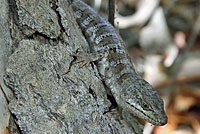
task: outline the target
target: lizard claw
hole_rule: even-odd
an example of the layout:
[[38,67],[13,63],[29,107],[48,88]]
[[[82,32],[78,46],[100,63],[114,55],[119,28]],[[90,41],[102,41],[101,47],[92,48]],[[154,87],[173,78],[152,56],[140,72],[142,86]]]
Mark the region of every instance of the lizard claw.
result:
[[75,56],[73,57],[81,58],[77,60],[72,63],[73,64],[79,63],[81,62],[83,63],[79,65],[79,68],[88,67],[91,61],[92,61],[89,56],[90,55],[84,54],[70,54],[70,56]]
[[90,63],[91,62],[99,60],[103,58],[104,57],[108,57],[109,54],[108,51],[102,51],[104,52],[100,52],[90,53],[78,52],[78,54],[72,53],[74,54],[70,54],[70,56],[72,56],[78,58],[77,60],[72,63],[73,64],[79,63],[81,62],[83,63],[79,66],[80,68],[84,67],[88,67]]
[[91,62],[99,60],[103,58],[103,57],[107,57],[108,56],[108,52],[103,52],[89,53],[83,53],[79,52],[78,54],[70,54],[70,56],[76,57],[79,59],[75,61],[71,64],[74,64],[82,62],[83,63],[79,66],[80,68],[84,67],[88,67],[90,63]]

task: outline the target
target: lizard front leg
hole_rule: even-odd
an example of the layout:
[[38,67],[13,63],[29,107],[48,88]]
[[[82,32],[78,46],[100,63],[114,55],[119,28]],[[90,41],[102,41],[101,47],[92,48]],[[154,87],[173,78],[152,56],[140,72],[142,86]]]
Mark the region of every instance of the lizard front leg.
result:
[[80,52],[71,54],[69,55],[75,57],[78,59],[71,64],[81,63],[83,63],[79,65],[80,68],[84,67],[88,67],[91,62],[93,62],[104,59],[108,58],[108,52],[106,51],[99,51],[91,53]]
[[107,57],[108,55],[108,53],[106,52],[97,52],[93,53],[79,52],[78,50],[78,52],[70,54],[70,56],[74,57],[74,59],[70,64],[69,70],[68,68],[67,71],[63,74],[68,74],[66,73],[70,72],[70,69],[72,65],[79,63],[81,63],[79,66],[79,68],[88,67],[91,62],[94,62],[102,59]]

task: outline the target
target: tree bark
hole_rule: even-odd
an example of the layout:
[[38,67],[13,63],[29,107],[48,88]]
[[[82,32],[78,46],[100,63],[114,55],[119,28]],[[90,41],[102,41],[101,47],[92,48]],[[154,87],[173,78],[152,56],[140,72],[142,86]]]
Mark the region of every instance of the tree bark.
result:
[[[109,108],[113,105],[108,98],[106,90],[95,65],[91,63],[89,67],[79,68],[79,64],[71,64],[77,59],[69,55],[78,51],[89,52],[88,45],[75,20],[68,0],[8,0],[9,8],[7,15],[6,29],[0,38],[4,40],[1,44],[1,48],[6,48],[6,44],[10,47],[1,53],[2,57],[1,58],[6,56],[5,61],[1,63],[2,67],[1,70],[4,75],[4,81],[2,78],[1,85],[5,83],[8,89],[3,88],[3,90],[9,90],[13,92],[14,96],[9,101],[9,109],[14,117],[20,133],[37,134],[54,134],[58,133],[63,134],[94,134],[98,133],[109,134],[128,134],[132,133],[132,129],[122,120],[118,111],[114,112]],[[1,24],[0,22],[2,31],[2,22]]]

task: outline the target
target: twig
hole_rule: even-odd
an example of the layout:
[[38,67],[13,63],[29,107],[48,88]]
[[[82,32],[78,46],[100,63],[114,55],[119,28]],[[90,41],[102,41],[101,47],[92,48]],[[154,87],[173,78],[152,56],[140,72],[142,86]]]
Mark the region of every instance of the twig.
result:
[[109,21],[111,25],[113,25],[114,28],[114,22],[115,8],[115,0],[109,0],[109,12],[108,21]]

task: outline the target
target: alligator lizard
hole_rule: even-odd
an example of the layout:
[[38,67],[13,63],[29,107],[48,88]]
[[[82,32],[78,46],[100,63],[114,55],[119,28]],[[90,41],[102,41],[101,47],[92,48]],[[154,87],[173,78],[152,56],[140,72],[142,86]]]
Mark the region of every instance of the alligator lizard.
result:
[[157,93],[148,82],[147,82],[136,73],[126,51],[124,42],[112,26],[105,20],[100,16],[89,6],[80,0],[74,0],[71,5],[77,22],[79,25],[82,32],[86,39],[89,44],[91,55],[99,55],[93,59],[90,56],[90,60],[95,62],[100,73],[107,87],[109,88],[117,103],[120,107],[128,112],[132,113],[133,115],[143,119],[155,125],[163,125],[167,123],[167,117],[164,110],[164,105],[163,101]]

